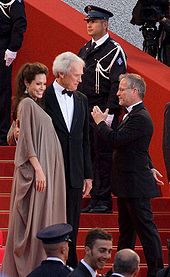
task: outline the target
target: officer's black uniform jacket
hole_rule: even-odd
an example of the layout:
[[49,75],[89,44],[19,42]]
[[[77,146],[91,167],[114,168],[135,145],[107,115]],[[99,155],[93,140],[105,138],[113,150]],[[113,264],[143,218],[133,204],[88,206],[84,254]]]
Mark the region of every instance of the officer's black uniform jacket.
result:
[[[82,47],[78,55],[85,61],[85,68],[83,77],[78,89],[88,97],[89,105],[91,109],[94,105],[98,105],[103,111],[106,107],[110,108],[110,112],[117,110],[119,106],[118,101],[116,94],[118,89],[118,83],[119,75],[126,72],[126,68],[125,55],[122,49],[119,44],[114,41],[111,37],[107,37],[109,38],[101,45],[96,48],[90,52],[91,42],[90,40],[84,47]],[[97,81],[96,78],[96,67],[98,60],[100,65],[103,69],[99,75],[99,90],[97,94],[96,90]],[[105,70],[110,66],[113,61],[111,68],[106,71]],[[117,52],[118,48],[122,51]],[[116,58],[116,53],[118,54]],[[115,61],[113,62],[114,57]],[[104,78],[103,73],[105,76]]]
[[[19,50],[21,46],[23,39],[23,34],[26,30],[26,24],[27,26],[25,12],[23,0],[15,0],[13,4],[10,6],[4,9],[6,16],[3,12],[1,8],[0,9],[0,50],[4,50],[8,49],[11,51],[15,52]],[[8,0],[3,0],[1,1],[5,4],[11,2]]]

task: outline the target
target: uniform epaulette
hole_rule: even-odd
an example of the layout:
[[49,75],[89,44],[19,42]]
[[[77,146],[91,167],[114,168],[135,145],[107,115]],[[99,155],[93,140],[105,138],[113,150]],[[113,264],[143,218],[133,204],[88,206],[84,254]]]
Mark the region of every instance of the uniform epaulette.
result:
[[115,45],[119,45],[120,44],[116,42],[112,39],[111,38],[110,42]]

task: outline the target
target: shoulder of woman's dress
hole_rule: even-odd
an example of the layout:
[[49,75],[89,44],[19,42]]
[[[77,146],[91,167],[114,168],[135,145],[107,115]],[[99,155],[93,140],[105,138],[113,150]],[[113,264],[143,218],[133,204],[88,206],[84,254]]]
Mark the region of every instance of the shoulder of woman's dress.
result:
[[25,110],[27,111],[31,109],[32,111],[33,106],[34,108],[35,103],[31,98],[27,97],[23,99],[22,99],[19,104],[18,109],[18,113],[20,113],[20,111],[24,109]]
[[35,103],[31,98],[27,97],[23,99],[22,99],[20,103],[20,105],[34,105]]

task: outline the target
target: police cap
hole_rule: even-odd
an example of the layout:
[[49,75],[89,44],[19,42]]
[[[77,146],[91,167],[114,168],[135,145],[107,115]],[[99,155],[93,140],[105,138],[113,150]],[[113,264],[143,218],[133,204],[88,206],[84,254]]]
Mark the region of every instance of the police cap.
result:
[[104,9],[96,6],[90,5],[89,5],[85,7],[84,11],[87,13],[87,18],[86,16],[84,20],[97,19],[103,19],[108,21],[111,16],[112,18],[113,14],[109,11]]
[[62,223],[63,224],[58,224],[47,226],[49,227],[44,228],[37,233],[37,238],[41,240],[42,240],[43,243],[48,244],[54,244],[65,241],[71,241],[69,238],[69,234],[71,233],[73,229],[71,225],[70,224]]

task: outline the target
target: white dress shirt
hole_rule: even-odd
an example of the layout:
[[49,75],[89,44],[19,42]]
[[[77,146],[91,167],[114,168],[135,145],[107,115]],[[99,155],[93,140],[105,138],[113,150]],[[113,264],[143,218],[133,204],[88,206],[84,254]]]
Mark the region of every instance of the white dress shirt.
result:
[[64,266],[65,265],[64,261],[59,258],[55,257],[47,257],[47,259],[45,260],[57,261],[61,262]]
[[128,107],[126,107],[126,108],[128,112],[129,113],[126,113],[123,117],[123,121],[125,119],[128,114],[132,111],[133,107],[143,102],[144,101],[140,101]]
[[70,132],[71,127],[72,123],[74,108],[74,101],[73,94],[71,97],[66,94],[62,94],[62,91],[65,89],[60,85],[58,84],[56,80],[53,83],[54,90],[61,110],[68,130]]
[[114,274],[117,276],[121,277],[125,277],[125,276],[121,274],[114,272],[116,273],[114,273],[110,276],[114,276]]
[[95,48],[101,45],[109,38],[109,34],[107,32],[105,35],[96,41],[92,38],[92,43],[95,42],[96,44],[97,45],[93,48]]

